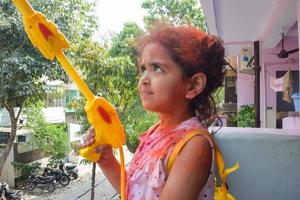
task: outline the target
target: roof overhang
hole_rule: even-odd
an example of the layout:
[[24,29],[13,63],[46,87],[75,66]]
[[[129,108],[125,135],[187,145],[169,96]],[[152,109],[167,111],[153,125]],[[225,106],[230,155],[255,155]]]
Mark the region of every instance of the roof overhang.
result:
[[254,41],[260,41],[261,49],[268,49],[275,48],[281,40],[281,33],[284,32],[289,34],[286,36],[293,36],[298,35],[298,31],[289,32],[295,24],[297,20],[296,1],[292,0],[228,0],[224,1],[214,0],[200,0],[201,5],[204,13],[209,32],[212,34],[216,35],[223,39],[227,55],[237,55],[240,51],[242,47],[252,47]]

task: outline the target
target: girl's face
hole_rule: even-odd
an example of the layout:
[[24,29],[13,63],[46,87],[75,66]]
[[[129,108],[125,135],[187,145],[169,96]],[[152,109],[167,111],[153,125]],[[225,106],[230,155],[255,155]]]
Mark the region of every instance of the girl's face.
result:
[[151,111],[159,113],[171,113],[175,110],[187,108],[187,100],[185,96],[188,89],[188,82],[184,80],[183,75],[181,71],[179,66],[172,60],[167,51],[163,46],[158,43],[150,43],[144,48],[141,59],[140,66],[140,78],[138,86],[139,91],[144,108]]

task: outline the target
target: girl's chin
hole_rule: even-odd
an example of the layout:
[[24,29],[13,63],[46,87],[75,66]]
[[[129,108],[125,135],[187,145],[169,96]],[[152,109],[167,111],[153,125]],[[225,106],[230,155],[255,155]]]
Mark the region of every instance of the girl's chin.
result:
[[152,111],[151,107],[147,106],[148,105],[143,104],[143,108],[148,111]]
[[155,112],[155,107],[152,105],[145,103],[142,104],[144,109],[148,111]]
[[160,112],[160,108],[161,107],[157,106],[146,104],[143,103],[143,108],[148,111],[158,113]]

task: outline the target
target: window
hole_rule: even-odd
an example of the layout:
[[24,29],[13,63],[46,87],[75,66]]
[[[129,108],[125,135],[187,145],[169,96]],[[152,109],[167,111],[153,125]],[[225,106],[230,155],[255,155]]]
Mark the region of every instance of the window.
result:
[[9,133],[5,132],[0,132],[0,143],[3,144],[7,144],[9,136]]
[[225,103],[237,103],[236,85],[236,77],[227,77],[229,76],[225,77]]
[[17,138],[17,143],[22,143],[26,142],[26,136],[24,135],[18,135]]

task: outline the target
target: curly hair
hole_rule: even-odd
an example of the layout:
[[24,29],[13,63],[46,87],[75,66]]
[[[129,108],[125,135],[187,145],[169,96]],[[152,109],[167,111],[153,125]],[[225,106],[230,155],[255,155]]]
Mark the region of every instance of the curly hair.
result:
[[212,95],[216,89],[223,85],[226,61],[224,56],[224,48],[221,40],[215,36],[213,36],[201,31],[194,27],[181,25],[182,26],[165,25],[158,24],[158,26],[154,26],[148,34],[138,39],[138,44],[137,49],[140,57],[143,50],[149,43],[160,43],[169,53],[169,55],[180,67],[184,77],[189,78],[195,74],[201,72],[205,74],[207,81],[204,90],[197,96],[191,100],[191,108],[197,116],[200,122],[214,118],[216,116],[216,106]]

